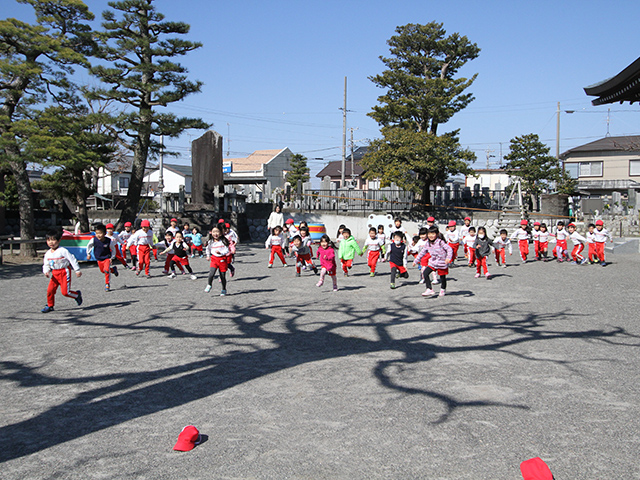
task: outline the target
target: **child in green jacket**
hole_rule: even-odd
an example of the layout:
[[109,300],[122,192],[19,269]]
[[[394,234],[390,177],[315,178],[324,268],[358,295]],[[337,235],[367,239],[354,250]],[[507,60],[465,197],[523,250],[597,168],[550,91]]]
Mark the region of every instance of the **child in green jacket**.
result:
[[351,236],[351,230],[345,227],[342,233],[343,239],[339,245],[339,250],[338,254],[341,262],[343,271],[345,276],[348,276],[348,270],[352,268],[353,260],[356,253],[362,255],[363,253],[355,238]]

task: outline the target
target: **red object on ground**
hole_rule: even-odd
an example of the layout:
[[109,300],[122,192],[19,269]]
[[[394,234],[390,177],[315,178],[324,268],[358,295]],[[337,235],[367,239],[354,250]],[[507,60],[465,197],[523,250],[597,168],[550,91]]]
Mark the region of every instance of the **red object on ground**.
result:
[[524,480],[553,480],[554,478],[549,468],[543,460],[538,457],[536,457],[525,461],[520,464],[521,473],[522,473]]

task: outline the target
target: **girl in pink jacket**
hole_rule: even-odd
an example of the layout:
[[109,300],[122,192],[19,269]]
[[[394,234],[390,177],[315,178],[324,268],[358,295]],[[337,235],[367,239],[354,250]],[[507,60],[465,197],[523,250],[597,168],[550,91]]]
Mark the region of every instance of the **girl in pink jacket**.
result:
[[331,241],[328,235],[324,234],[321,238],[319,247],[316,253],[316,258],[318,258],[321,266],[320,279],[317,285],[319,287],[323,285],[325,276],[327,274],[331,277],[333,284],[333,290],[334,292],[338,290],[337,282],[336,269],[337,269],[335,257],[335,245]]

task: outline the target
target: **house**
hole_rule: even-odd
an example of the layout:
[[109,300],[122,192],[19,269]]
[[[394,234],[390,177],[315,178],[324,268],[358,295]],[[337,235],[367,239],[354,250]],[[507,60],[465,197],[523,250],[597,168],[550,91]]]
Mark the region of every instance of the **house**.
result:
[[[362,146],[353,151],[353,155],[348,155],[345,162],[345,171],[344,173],[345,187],[353,186],[354,189],[362,190],[375,189],[379,189],[379,181],[373,181],[369,182],[362,177],[364,170],[360,165],[360,161],[368,151],[368,147]],[[315,177],[322,179],[328,176],[336,188],[340,188],[342,179],[342,160],[329,162]]]
[[[192,173],[192,165],[180,165],[163,163],[163,185],[164,183],[163,193],[168,194],[176,194],[180,193],[180,188],[183,187],[187,195],[191,195]],[[145,186],[150,190],[157,191],[160,173],[159,168],[156,168],[145,175],[144,182]]]
[[293,154],[289,148],[285,147],[284,149],[276,150],[256,150],[247,157],[239,158],[228,158],[223,161],[227,170],[231,169],[230,173],[225,173],[224,178],[225,185],[238,185],[250,183],[263,184],[269,182],[271,189],[283,189],[286,182],[286,175],[290,169],[290,160]]
[[621,136],[613,137],[609,136],[566,151],[560,157],[564,163],[564,168],[571,177],[578,180],[578,188],[580,192],[592,196],[608,196],[616,192],[635,196],[636,192],[640,192],[640,136]]
[[497,191],[504,190],[508,185],[512,183],[511,177],[506,170],[500,169],[492,169],[475,169],[474,171],[476,176],[470,175],[465,177],[465,187],[468,187],[472,190],[482,190],[482,188],[486,188]]

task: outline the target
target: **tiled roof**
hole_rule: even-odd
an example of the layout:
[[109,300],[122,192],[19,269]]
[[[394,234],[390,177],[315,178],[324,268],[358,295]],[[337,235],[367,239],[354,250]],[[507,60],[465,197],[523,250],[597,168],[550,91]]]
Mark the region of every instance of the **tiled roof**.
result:
[[[332,161],[319,172],[316,176],[320,178],[327,176],[334,178],[341,177],[342,161]],[[364,170],[357,161],[354,164],[354,174],[357,178],[363,174]],[[347,159],[345,167],[345,178],[351,178],[351,163],[350,159]]]
[[640,136],[620,136],[616,137],[606,137],[568,150],[561,155],[561,158],[566,158],[575,153],[598,152],[628,151],[633,152],[640,152]]
[[255,151],[247,157],[239,158],[227,158],[223,160],[226,162],[232,162],[232,166],[233,172],[246,171],[257,171],[261,169],[263,164],[267,163],[281,152],[284,150],[282,149],[278,150],[257,150]]

